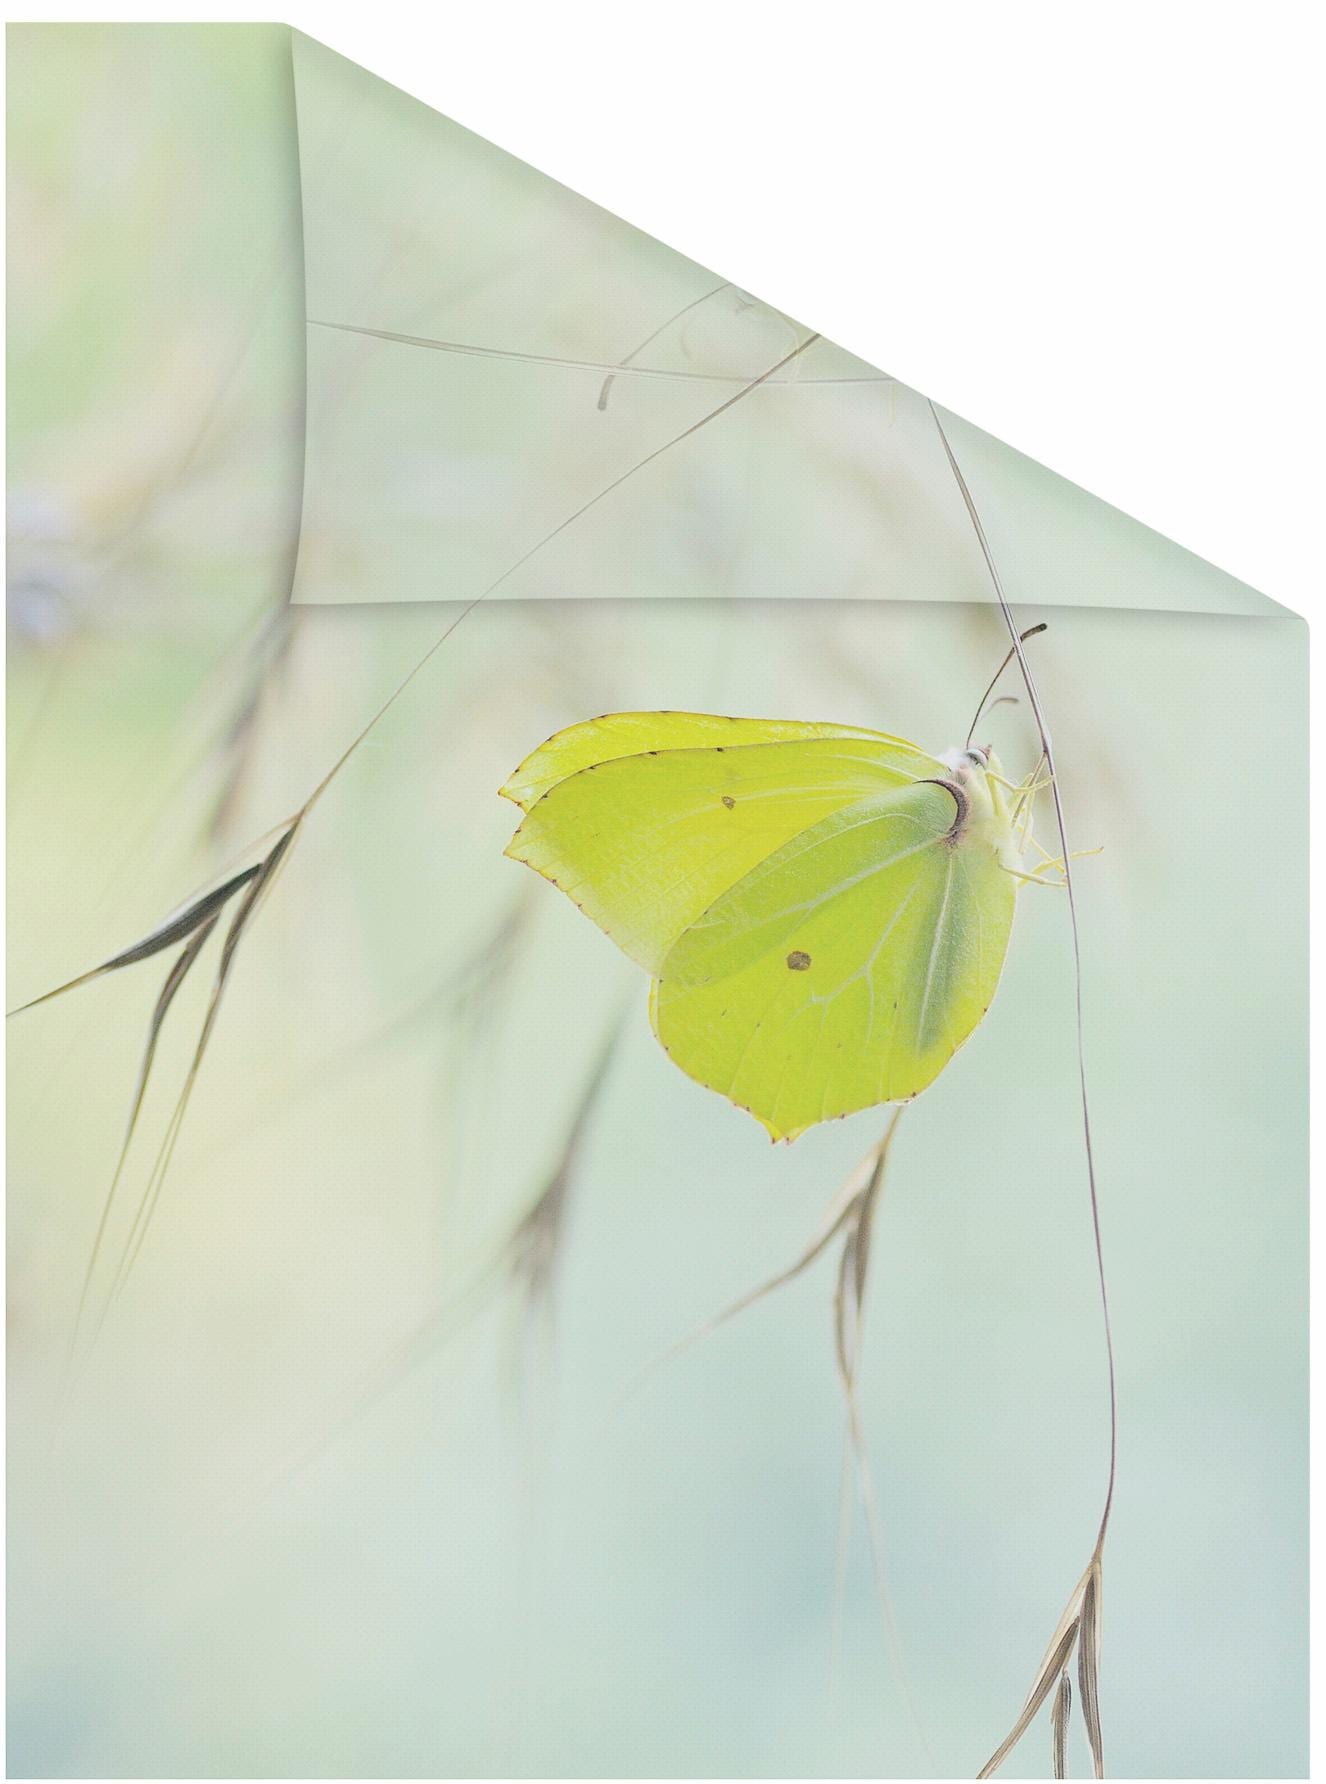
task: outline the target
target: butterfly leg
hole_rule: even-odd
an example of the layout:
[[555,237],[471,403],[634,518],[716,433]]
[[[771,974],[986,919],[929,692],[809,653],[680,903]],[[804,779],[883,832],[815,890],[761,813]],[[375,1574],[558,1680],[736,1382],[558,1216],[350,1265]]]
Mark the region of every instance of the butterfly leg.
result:
[[[1064,863],[1064,856],[1051,857],[1033,837],[1032,843],[1042,855],[1042,861],[1035,871],[1062,870]],[[1103,851],[1103,844],[1089,849],[1072,851],[1067,859],[1074,860],[1100,855]]]
[[1032,802],[1029,798],[1020,800],[1015,810],[1012,822],[1017,827],[1020,849],[1023,853],[1033,840],[1032,829],[1034,810]]
[[[1016,878],[1030,883],[1055,887],[1064,887],[1067,882],[1064,873],[1064,857],[1050,857],[1032,838],[1032,846],[1039,850],[1043,858],[1032,871],[1027,872],[1005,866],[1004,870]],[[1078,859],[1102,853],[1102,847],[1073,852],[1068,859]]]
[[1061,878],[1057,879],[1051,877],[1042,870],[1027,872],[1012,868],[1004,865],[1003,870],[1016,879],[1032,884],[1063,888],[1067,882]]
[[1014,782],[994,771],[987,769],[987,778],[997,784],[1006,791],[1022,797],[1028,797],[1045,789],[1053,783],[1054,778],[1052,774],[1040,775],[1040,764],[1029,779],[1021,782]]
[[1053,774],[1041,775],[1045,762],[1043,754],[1026,782],[1014,783],[995,772],[987,771],[990,779],[1014,796],[1009,822],[1018,829],[1020,845],[1024,850],[1030,838],[1034,795],[1053,784]]
[[1052,857],[1049,852],[1034,835],[1028,833],[1026,837],[1026,844],[1037,852],[1040,859],[1035,871],[1040,872],[1046,865],[1058,865],[1061,858]]

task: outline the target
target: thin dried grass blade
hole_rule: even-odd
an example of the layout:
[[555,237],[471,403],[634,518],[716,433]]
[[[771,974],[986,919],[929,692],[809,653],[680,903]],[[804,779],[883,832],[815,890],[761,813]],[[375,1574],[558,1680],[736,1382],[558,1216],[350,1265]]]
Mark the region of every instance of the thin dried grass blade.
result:
[[841,1675],[848,1553],[852,1522],[853,1451],[851,1430],[845,1430],[840,1467],[838,1525],[836,1546],[831,1631],[830,1685],[836,1696]]
[[138,1111],[146,1088],[164,1020],[174,999],[217,925],[220,915],[218,911],[195,931],[173,965],[160,994],[150,1023],[134,1101],[134,1115]]
[[516,966],[534,912],[534,899],[524,886],[497,923],[489,936],[457,966],[440,979],[435,987],[413,1009],[414,1014],[432,1012],[438,1005],[451,1012],[474,1013],[478,1022],[488,1021]]
[[[921,1746],[934,1770],[939,1766],[921,1717],[906,1662],[888,1583],[883,1533],[857,1390],[857,1373],[872,1225],[884,1179],[891,1145],[902,1111],[901,1106],[893,1112],[883,1137],[861,1162],[848,1182],[857,1190],[843,1223],[846,1235],[839,1261],[834,1304],[834,1332],[837,1366],[847,1414],[847,1438],[844,1457],[844,1488],[848,1489],[855,1468],[881,1620],[898,1686]],[[839,1572],[843,1565],[847,1520],[840,1514]]]
[[324,1092],[334,1080],[384,1044],[390,1045],[437,1015],[470,1014],[476,1031],[489,1020],[506,990],[518,960],[539,884],[531,875],[528,894],[524,889],[475,951],[430,983],[428,989],[377,1025],[341,1043],[269,1095],[246,1108],[242,1121],[220,1135],[214,1149],[222,1150],[240,1133],[250,1136],[277,1115],[314,1092]]
[[[656,328],[620,361],[621,368],[629,368],[638,355],[646,350],[657,339],[693,311],[727,288],[726,280],[689,302]],[[611,390],[616,373],[612,372],[605,377],[598,397],[597,408],[600,412],[606,411]]]
[[220,781],[205,827],[208,838],[215,844],[226,834],[236,813],[253,758],[262,708],[271,683],[286,666],[293,646],[297,607],[292,607],[283,591],[276,605],[259,629],[249,653],[251,668],[249,684],[212,753],[220,768]]
[[149,958],[188,936],[221,911],[232,896],[263,873],[265,864],[260,862],[234,875],[184,908],[143,939],[84,973],[9,1012],[16,1015],[36,1007],[105,975]]
[[1101,1573],[1100,1563],[1096,1560],[1089,1571],[1082,1604],[1082,1633],[1078,1656],[1078,1675],[1081,1706],[1093,1757],[1094,1776],[1099,1779],[1104,1777],[1103,1740],[1098,1697],[1100,1646],[1100,1595]]
[[831,1201],[812,1240],[791,1265],[756,1286],[650,1359],[629,1384],[614,1408],[609,1424],[655,1371],[764,1298],[793,1281],[821,1256],[835,1237],[853,1217],[863,1189],[868,1185],[879,1154],[887,1140],[887,1135],[850,1174]]
[[506,1254],[510,1271],[520,1284],[529,1315],[548,1304],[564,1234],[568,1204],[584,1136],[600,1100],[625,1021],[627,1005],[623,1004],[610,1024],[580,1094],[559,1155],[533,1204],[518,1222],[507,1243]]
[[190,1065],[130,1230],[101,1320],[124,1286],[141,1251],[209,1044],[240,942],[264,894],[268,890],[299,828],[297,823],[287,830],[248,878],[247,888],[231,919],[222,946],[221,957]]
[[976,1776],[980,1779],[992,1777],[1026,1732],[1047,1697],[1056,1678],[1065,1668],[1078,1635],[1079,1621],[1075,1615],[1047,1653],[1025,1705],[1009,1734]]
[[442,1345],[458,1334],[501,1288],[503,1269],[524,1274],[528,1285],[530,1260],[522,1253],[522,1232],[535,1232],[540,1250],[539,1263],[556,1262],[542,1250],[547,1242],[547,1224],[550,1220],[560,1232],[575,1159],[610,1070],[612,1055],[625,1022],[625,1005],[610,1028],[591,1071],[570,1128],[567,1143],[544,1191],[516,1228],[504,1251],[494,1255],[462,1291],[424,1318],[364,1375],[355,1393],[334,1424],[325,1428],[266,1482],[262,1492],[291,1479],[418,1368],[435,1356]]
[[1060,1676],[1052,1712],[1052,1750],[1053,1774],[1056,1779],[1067,1778],[1067,1733],[1072,1695],[1071,1685],[1068,1673],[1064,1672]]
[[840,1258],[834,1301],[834,1331],[836,1360],[841,1383],[849,1398],[854,1391],[858,1348],[860,1313],[858,1257],[858,1227],[851,1225]]
[[831,1203],[822,1223],[810,1243],[789,1266],[741,1296],[667,1349],[656,1361],[660,1362],[689,1347],[776,1290],[792,1282],[819,1258],[853,1214],[860,1192],[854,1172]]
[[153,1011],[125,1132],[110,1186],[103,1205],[82,1285],[66,1362],[66,1372],[71,1367],[76,1352],[87,1303],[116,1196],[145,1098],[161,1032],[171,1005],[219,921],[218,911],[196,929],[172,966]]
[[858,1188],[845,1222],[847,1236],[840,1261],[835,1300],[835,1344],[839,1373],[850,1404],[854,1387],[874,1219],[896,1128],[903,1110],[895,1110],[881,1139],[862,1160],[848,1182]]
[[[311,318],[307,325],[441,352],[533,364],[542,364],[604,373],[613,379],[623,375],[678,382],[732,384],[743,382],[743,374],[657,367],[620,361],[614,362],[580,359],[489,347]],[[832,385],[895,384],[894,377],[883,373],[856,374],[852,373],[809,378],[772,379],[776,383],[801,383],[807,385]]]

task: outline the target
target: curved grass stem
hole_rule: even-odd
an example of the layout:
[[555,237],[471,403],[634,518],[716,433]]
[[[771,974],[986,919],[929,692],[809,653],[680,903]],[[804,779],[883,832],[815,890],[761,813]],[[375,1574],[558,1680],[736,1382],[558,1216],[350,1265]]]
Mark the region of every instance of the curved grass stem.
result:
[[[1101,1558],[1111,1516],[1117,1472],[1118,1416],[1116,1369],[1102,1239],[1085,1058],[1083,975],[1080,927],[1071,867],[1074,854],[1070,846],[1061,788],[1050,730],[1023,643],[974,500],[933,401],[929,407],[952,473],[973,526],[1020,670],[1037,729],[1051,791],[1061,851],[1062,883],[1067,892],[1074,970],[1075,1049],[1088,1193],[1104,1340],[1108,1394],[1109,1440],[1107,1477],[1102,1512],[1090,1563],[1077,1590],[1082,1596],[1082,1638],[1079,1655],[1082,1708],[1092,1748],[1096,1777],[1104,1777],[1103,1750],[1096,1690],[1099,1654],[1099,1601]],[[1034,1707],[1025,1707],[1014,1731],[979,1775],[990,1776],[1020,1738],[1054,1681],[1042,1670],[1033,1689]],[[1070,1642],[1055,1672],[1061,1671],[1074,1645]]]

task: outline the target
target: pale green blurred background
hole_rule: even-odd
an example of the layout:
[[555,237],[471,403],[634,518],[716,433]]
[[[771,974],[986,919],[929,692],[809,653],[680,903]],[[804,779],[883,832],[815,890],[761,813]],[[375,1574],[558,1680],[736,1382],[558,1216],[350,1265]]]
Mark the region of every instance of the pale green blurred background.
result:
[[[575,527],[457,631],[320,806],[244,950],[148,1242],[62,1418],[60,1366],[165,956],[10,1024],[10,1773],[22,1775],[971,1775],[1008,1726],[1095,1533],[1106,1455],[1103,1365],[1075,1096],[1067,916],[1058,894],[1028,889],[991,1017],[902,1126],[876,1244],[862,1389],[899,1625],[929,1752],[904,1709],[856,1530],[837,1669],[831,1625],[842,1422],[830,1342],[831,1269],[822,1268],[621,1396],[657,1350],[792,1257],[881,1121],[868,1113],[773,1150],[752,1121],[676,1073],[648,1034],[642,980],[567,902],[500,855],[514,816],[494,792],[518,758],[556,726],[615,707],[694,707],[872,723],[938,749],[959,740],[1004,640],[915,394],[882,381],[761,392]],[[689,382],[619,378],[600,411],[601,376],[310,331],[310,478],[301,535],[303,229],[311,240],[309,312],[337,297],[347,324],[612,364],[713,281],[391,96],[348,103],[345,70],[303,40],[298,184],[289,35],[280,27],[17,27],[10,31],[10,1004],[36,994],[132,939],[297,803],[449,617],[426,596],[463,601],[610,477],[718,401]],[[1094,1119],[1121,1377],[1121,1483],[1106,1566],[1103,1719],[1114,1776],[1297,1776],[1306,1772],[1305,636],[1301,623],[978,435],[954,427],[1021,617],[1051,621],[1035,648],[1077,845],[1104,847],[1080,869]],[[526,1323],[514,1288],[464,1298],[544,1184],[623,995],[631,1011],[573,1169],[552,1326]],[[727,288],[645,362],[741,385],[805,332]],[[180,1001],[122,1193],[139,1195],[201,1010],[201,982]],[[432,154],[493,188],[469,203],[396,179],[403,157]],[[1024,713],[1003,707],[988,726],[1007,761],[1032,766]],[[1049,1775],[1048,1731],[1035,1730],[1009,1775]],[[827,347],[819,375],[870,372]]]

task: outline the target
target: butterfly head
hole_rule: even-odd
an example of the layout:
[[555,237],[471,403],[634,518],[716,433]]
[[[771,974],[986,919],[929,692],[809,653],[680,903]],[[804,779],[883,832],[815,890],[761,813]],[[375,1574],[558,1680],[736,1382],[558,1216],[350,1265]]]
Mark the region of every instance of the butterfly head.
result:
[[990,769],[994,755],[991,746],[969,743],[964,746],[954,746],[940,753],[939,759],[956,773],[963,772],[969,773],[974,769]]
[[963,831],[973,840],[986,842],[1009,866],[1020,866],[1020,848],[1015,840],[1013,821],[1016,814],[1004,792],[1009,785],[997,756],[990,745],[969,744],[948,750],[940,758],[951,771],[954,781],[961,787],[969,803]]
[[956,780],[965,785],[969,791],[983,792],[989,773],[1000,774],[998,762],[990,746],[970,744],[943,751],[939,758],[950,770]]

